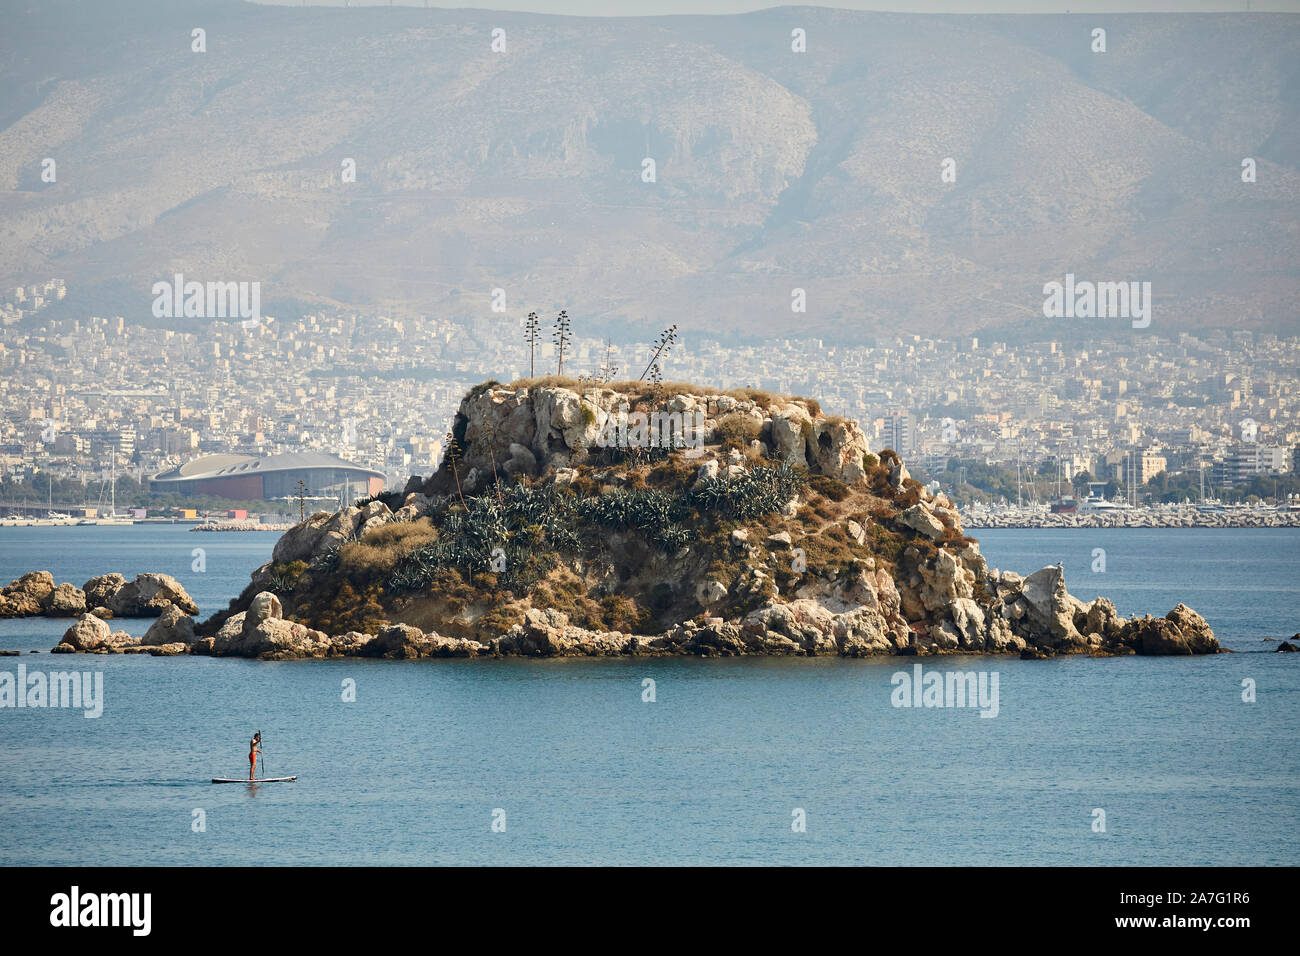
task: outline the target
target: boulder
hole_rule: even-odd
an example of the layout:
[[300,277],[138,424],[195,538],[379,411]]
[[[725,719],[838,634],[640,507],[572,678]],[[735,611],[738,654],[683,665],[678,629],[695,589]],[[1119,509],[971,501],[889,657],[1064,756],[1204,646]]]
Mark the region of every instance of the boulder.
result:
[[759,641],[755,650],[768,654],[793,654],[802,655],[838,651],[834,633],[835,615],[815,601],[799,599],[788,604],[772,603],[751,612],[742,620],[742,628]]
[[720,464],[717,460],[710,460],[705,462],[697,469],[693,487],[698,487],[707,481],[718,477]]
[[396,659],[415,659],[429,656],[429,652],[432,648],[432,642],[424,632],[413,626],[399,623],[383,627],[375,637],[361,646],[360,652],[363,656]]
[[919,599],[928,612],[940,612],[952,606],[956,600],[973,597],[974,574],[962,564],[953,553],[941,549],[932,561],[918,569],[921,577],[921,585],[917,592]]
[[[553,457],[558,445],[567,451],[567,458],[594,446],[600,431],[600,421],[604,416],[575,392],[566,388],[544,388],[535,390],[533,398],[535,429],[533,447],[549,453]],[[471,416],[470,425],[475,425],[475,419]]]
[[1014,633],[1006,620],[1000,617],[987,617],[986,626],[986,648],[990,651],[997,653],[1018,653],[1026,647],[1025,639]]
[[1165,618],[1153,618],[1147,617],[1129,622],[1124,629],[1123,642],[1132,647],[1140,655],[1162,656],[1175,655],[1189,655],[1193,653],[1191,647],[1175,623]]
[[812,419],[806,409],[799,405],[787,404],[773,411],[771,419],[771,434],[772,444],[776,457],[797,466],[807,467],[809,463],[807,459],[808,442],[806,432],[812,434]]
[[434,632],[424,632],[410,625],[398,623],[383,627],[375,637],[367,639],[362,635],[356,635],[356,641],[350,635],[336,646],[337,651],[368,657],[380,657],[392,659],[414,659],[430,657],[470,657],[487,652],[487,646],[470,639],[446,637]]
[[44,612],[47,616],[56,617],[67,617],[78,616],[88,611],[84,591],[69,583],[62,583],[55,587],[49,594],[44,603]]
[[333,643],[332,648],[333,652],[345,656],[363,656],[363,648],[374,639],[374,635],[353,631],[349,631],[342,635],[333,637]]
[[833,624],[833,633],[838,644],[838,652],[844,656],[859,657],[890,653],[893,648],[888,624],[877,608],[864,605],[835,617]]
[[508,449],[509,457],[503,466],[503,471],[510,475],[521,474],[531,476],[537,473],[538,465],[536,457],[528,447],[517,442],[511,442]]
[[52,574],[47,571],[38,571],[25,574],[13,581],[0,592],[0,617],[23,617],[37,615],[43,613],[55,588]]
[[144,651],[140,638],[135,637],[124,631],[112,631],[109,636],[106,643],[92,652],[99,653],[139,653]]
[[357,537],[363,537],[370,531],[394,520],[394,514],[383,501],[376,500],[369,502],[361,508],[356,533]]
[[59,645],[53,649],[53,653],[120,653],[140,647],[140,639],[132,636],[124,631],[112,631],[104,621],[92,614],[86,612],[64,634]]
[[154,656],[175,656],[187,653],[189,647],[187,643],[181,642],[174,642],[153,646],[149,646],[148,653]]
[[543,609],[533,608],[526,611],[524,622],[514,627],[501,638],[502,647],[522,654],[547,655],[561,652],[566,644],[564,632],[568,624],[568,615],[555,609]]
[[109,625],[99,618],[91,614],[83,614],[63,635],[60,644],[69,646],[72,650],[82,652],[90,651],[108,642],[111,632]]
[[931,625],[923,630],[918,645],[932,652],[952,651],[961,646],[961,636],[953,621],[947,620],[943,620]]
[[651,649],[673,650],[679,653],[691,653],[702,656],[736,656],[749,653],[752,638],[738,625],[718,617],[708,617],[701,627],[696,621],[687,621],[664,637],[649,641]]
[[[1122,624],[1114,605],[1109,599],[1102,597],[1097,597],[1087,608],[1082,625],[1080,629],[1086,633],[1096,633],[1101,635],[1103,640],[1110,641],[1115,639]],[[1076,619],[1076,628],[1080,624]]]
[[723,601],[728,595],[728,590],[725,584],[715,579],[707,579],[699,583],[696,592],[697,600],[703,606],[707,607]]
[[127,583],[123,575],[116,573],[111,573],[91,578],[86,582],[83,588],[85,602],[88,609],[103,608],[108,609],[112,597]]
[[27,573],[11,583],[6,592],[12,589],[29,595],[43,602],[55,588],[55,583],[51,572],[42,570]]
[[286,563],[298,560],[307,560],[316,552],[326,532],[326,526],[336,516],[324,512],[320,512],[293,526],[278,539],[273,549],[272,561],[276,563]]
[[891,460],[889,466],[890,470],[888,479],[891,486],[896,490],[900,490],[903,486],[904,482],[911,477],[903,461],[899,457]]
[[228,617],[218,631],[216,638],[230,639],[239,635],[244,631],[244,622],[247,616],[247,612],[239,612]]
[[250,627],[267,620],[283,618],[283,612],[280,600],[274,593],[267,591],[261,591],[251,600],[244,618]]
[[276,618],[268,618],[258,621],[244,615],[238,623],[243,626],[238,630],[234,627],[237,615],[227,620],[213,640],[210,652],[216,656],[256,657],[281,660],[288,659],[318,658],[329,656],[333,643],[328,635],[298,623]]
[[[415,521],[423,515],[426,506],[422,506],[414,504],[406,504],[396,510],[393,514],[391,520],[395,522],[403,523]],[[418,497],[425,497],[421,495]]]
[[124,585],[114,593],[108,605],[115,617],[156,617],[169,605],[174,605],[187,614],[196,615],[199,609],[180,583],[169,575],[158,573],[141,573],[131,582]]
[[357,535],[362,522],[362,509],[355,506],[349,506],[330,516],[322,527],[323,533],[322,538],[318,545],[324,545],[325,539],[330,538],[340,541],[348,541]]
[[919,503],[908,508],[894,518],[896,523],[911,529],[932,540],[938,538],[945,530],[943,523],[933,516],[923,504]]
[[523,622],[514,626],[495,643],[497,652],[533,656],[610,656],[628,653],[638,639],[616,631],[592,631],[569,624],[567,615],[555,609],[533,609],[527,611]]
[[962,597],[954,600],[947,610],[958,637],[958,642],[961,647],[973,649],[983,649],[985,642],[985,626],[986,616],[983,609],[970,597]]
[[159,646],[179,643],[186,646],[195,642],[194,619],[182,611],[175,605],[169,604],[152,624],[140,642],[146,646]]
[[817,419],[812,426],[812,440],[807,445],[812,456],[815,469],[821,473],[851,485],[863,481],[865,477],[863,459],[868,450],[867,438],[857,422],[839,417]]
[[1022,612],[1018,618],[1013,612],[1012,616],[1020,625],[1024,634],[1032,643],[1043,644],[1055,648],[1083,648],[1088,643],[1074,626],[1074,613],[1083,606],[1068,594],[1064,581],[1064,574],[1061,566],[1048,566],[1028,576],[1022,583],[1019,594],[1011,607]]
[[1117,642],[1141,655],[1174,655],[1211,654],[1220,652],[1219,643],[1203,617],[1180,603],[1163,618],[1146,617],[1125,622],[1117,634]]
[[1193,654],[1205,654],[1218,653],[1220,646],[1212,630],[1203,617],[1180,602],[1165,618],[1175,624]]

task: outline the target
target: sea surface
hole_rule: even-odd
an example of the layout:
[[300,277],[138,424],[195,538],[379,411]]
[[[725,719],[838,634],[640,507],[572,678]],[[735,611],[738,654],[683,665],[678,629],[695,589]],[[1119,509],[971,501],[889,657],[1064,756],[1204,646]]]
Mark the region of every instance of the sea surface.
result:
[[[22,649],[22,657],[0,657],[0,671],[72,669],[103,673],[104,715],[88,720],[77,710],[0,708],[0,863],[7,864],[1122,864],[1299,864],[1300,758],[1294,731],[1300,708],[1300,655],[1272,654],[1276,641],[1300,632],[1300,529],[1029,529],[979,532],[990,565],[1025,573],[1061,561],[1075,596],[1108,595],[1123,614],[1163,614],[1180,600],[1204,614],[1230,653],[1207,658],[925,659],[925,670],[997,672],[998,716],[984,719],[978,709],[892,707],[893,674],[912,671],[915,659],[687,659],[266,662],[138,656],[49,656],[69,621],[0,620],[0,649]],[[181,580],[205,615],[224,607],[271,552],[275,533],[190,533],[185,525],[124,528],[0,528],[0,583],[37,568],[78,585],[99,572],[166,571]],[[246,775],[248,738],[263,731],[269,775],[298,774],[296,784],[211,785],[209,777]],[[148,620],[113,624],[143,634]],[[1093,571],[1097,549],[1105,550],[1105,571]]]

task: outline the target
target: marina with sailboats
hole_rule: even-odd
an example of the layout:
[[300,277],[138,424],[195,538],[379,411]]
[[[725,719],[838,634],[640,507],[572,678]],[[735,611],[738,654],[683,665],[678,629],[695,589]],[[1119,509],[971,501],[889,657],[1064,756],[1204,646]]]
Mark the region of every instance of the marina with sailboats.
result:
[[[25,501],[21,512],[0,517],[0,527],[37,527],[104,526],[119,527],[133,525],[137,519],[133,514],[118,514],[116,503],[116,473],[114,472],[101,484],[98,503],[94,506],[83,507],[79,516],[53,509],[53,487],[51,483],[45,516],[30,514]],[[108,493],[107,509],[103,501],[106,489]]]

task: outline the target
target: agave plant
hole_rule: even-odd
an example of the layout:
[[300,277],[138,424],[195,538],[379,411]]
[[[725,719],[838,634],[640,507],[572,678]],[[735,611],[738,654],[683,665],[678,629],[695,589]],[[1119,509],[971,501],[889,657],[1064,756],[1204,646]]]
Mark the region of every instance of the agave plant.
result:
[[702,511],[714,512],[729,517],[746,520],[781,510],[807,481],[806,473],[783,461],[777,466],[757,466],[735,476],[718,476],[702,480],[687,496],[690,504]]
[[337,571],[340,560],[340,547],[335,544],[315,554],[310,566],[313,571],[328,573]]
[[267,583],[268,589],[277,594],[286,594],[292,591],[294,587],[294,579],[289,575],[282,573],[274,573],[269,579]]

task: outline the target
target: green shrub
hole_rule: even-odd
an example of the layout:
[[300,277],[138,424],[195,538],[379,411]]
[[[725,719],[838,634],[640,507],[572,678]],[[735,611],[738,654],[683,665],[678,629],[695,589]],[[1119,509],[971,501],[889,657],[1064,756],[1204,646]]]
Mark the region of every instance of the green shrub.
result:
[[742,413],[734,412],[723,416],[717,422],[716,429],[721,446],[725,449],[732,448],[743,449],[747,447],[750,442],[758,439],[762,426],[750,416]]
[[849,487],[841,481],[832,477],[823,475],[815,475],[810,477],[810,484],[813,490],[834,502],[841,502],[851,494]]
[[808,481],[807,474],[784,461],[774,466],[754,466],[734,477],[726,474],[704,479],[684,496],[691,506],[702,512],[713,512],[720,516],[742,521],[780,511]]

